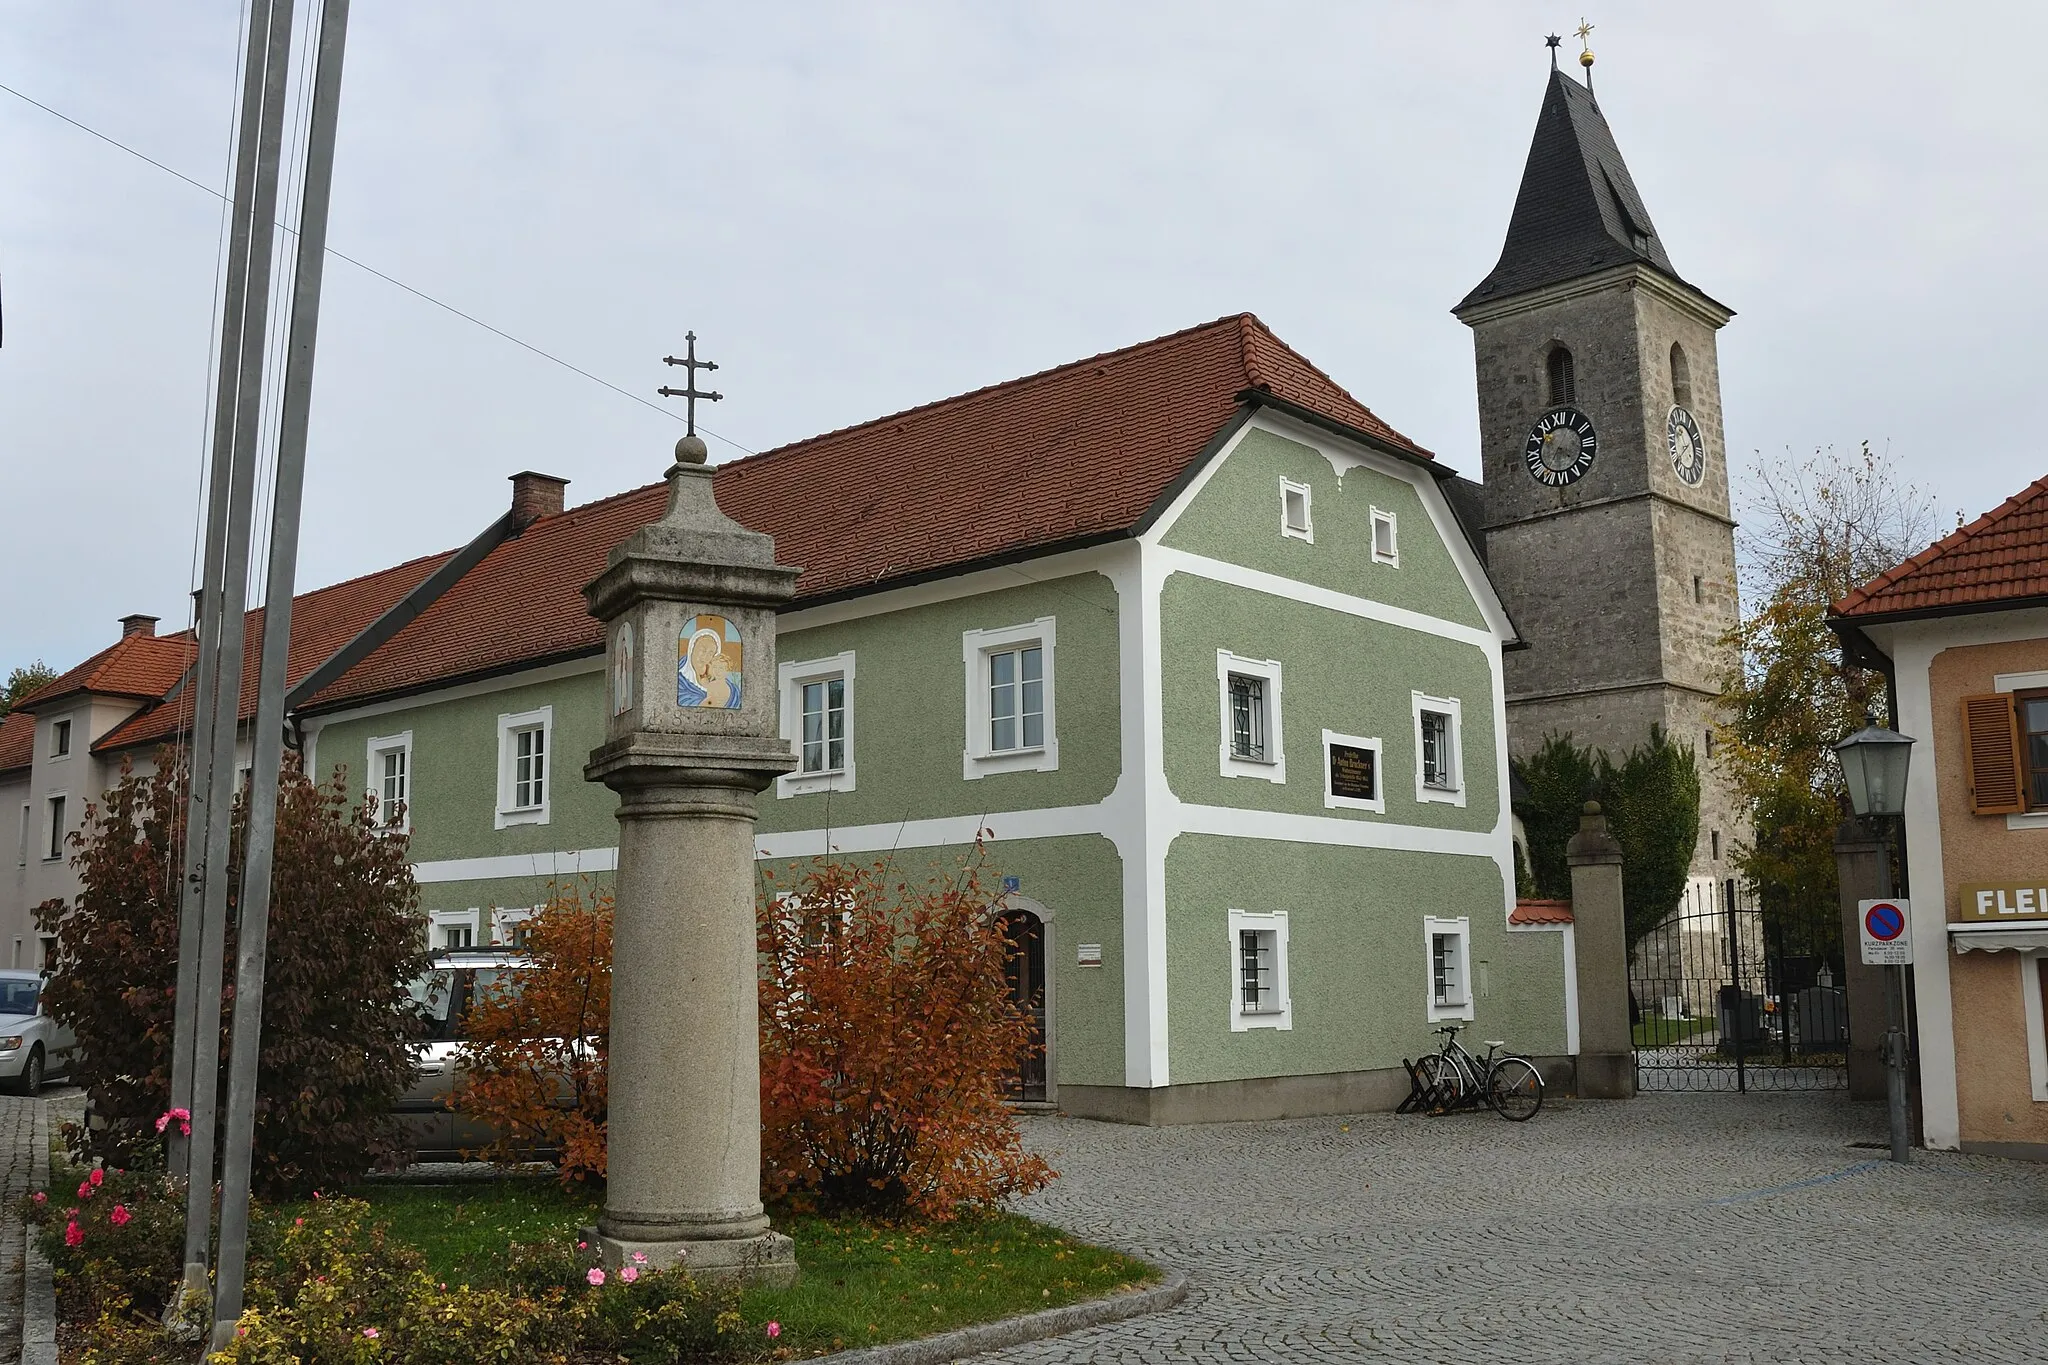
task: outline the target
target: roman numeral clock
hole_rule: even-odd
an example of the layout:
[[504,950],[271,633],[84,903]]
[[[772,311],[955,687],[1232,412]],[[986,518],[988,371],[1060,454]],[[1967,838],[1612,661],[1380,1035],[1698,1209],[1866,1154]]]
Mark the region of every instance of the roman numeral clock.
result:
[[1524,450],[1525,465],[1533,478],[1549,487],[1563,487],[1576,482],[1589,471],[1598,454],[1598,437],[1593,424],[1585,414],[1573,406],[1561,405],[1544,412],[1529,431]]

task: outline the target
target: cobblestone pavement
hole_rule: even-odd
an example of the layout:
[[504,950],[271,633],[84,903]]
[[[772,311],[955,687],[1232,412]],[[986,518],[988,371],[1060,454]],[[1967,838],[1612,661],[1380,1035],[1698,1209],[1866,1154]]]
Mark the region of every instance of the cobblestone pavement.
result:
[[1153,1129],[1053,1118],[1028,1120],[1027,1137],[1063,1174],[1024,1211],[1190,1274],[1191,1296],[1173,1311],[988,1355],[1009,1362],[1299,1361],[1504,1362],[2048,1362],[2048,1166],[1925,1152],[1904,1168],[1883,1160],[1884,1125],[1883,1110],[1832,1094],[1650,1095],[1626,1103],[1552,1102],[1533,1122],[1513,1126],[1485,1113],[1433,1119],[1386,1115]]
[[22,1222],[13,1210],[17,1200],[28,1192],[32,1167],[34,1121],[38,1100],[8,1096],[0,1098],[0,1358],[14,1359],[20,1353],[22,1294],[21,1276]]

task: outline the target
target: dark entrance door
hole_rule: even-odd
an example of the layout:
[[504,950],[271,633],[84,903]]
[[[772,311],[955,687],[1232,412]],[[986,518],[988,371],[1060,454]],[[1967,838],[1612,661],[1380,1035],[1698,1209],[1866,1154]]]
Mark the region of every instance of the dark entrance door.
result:
[[1027,911],[1010,911],[1001,917],[1009,948],[1005,970],[1014,1000],[1030,1021],[1030,1039],[1008,1084],[1011,1099],[1028,1102],[1043,1102],[1047,1099],[1045,961],[1044,926],[1037,916]]

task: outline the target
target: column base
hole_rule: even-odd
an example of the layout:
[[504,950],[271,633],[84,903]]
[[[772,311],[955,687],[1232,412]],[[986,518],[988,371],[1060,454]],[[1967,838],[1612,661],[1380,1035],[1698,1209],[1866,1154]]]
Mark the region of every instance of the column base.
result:
[[1630,1099],[1637,1094],[1635,1057],[1632,1052],[1615,1054],[1583,1053],[1576,1059],[1577,1097],[1591,1099]]
[[[799,1273],[792,1238],[771,1230],[749,1238],[659,1241],[643,1241],[618,1238],[585,1228],[584,1237],[599,1249],[603,1266],[611,1271],[627,1264],[638,1264],[655,1269],[668,1269],[679,1265],[698,1277],[735,1279],[752,1286],[786,1287],[795,1283]],[[637,1253],[644,1261],[633,1260]]]

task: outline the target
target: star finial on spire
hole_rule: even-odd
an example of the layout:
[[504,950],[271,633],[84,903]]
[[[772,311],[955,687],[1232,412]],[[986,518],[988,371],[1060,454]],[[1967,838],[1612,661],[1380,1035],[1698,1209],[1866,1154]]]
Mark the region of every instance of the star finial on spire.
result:
[[1546,36],[1545,41],[1550,53],[1553,69],[1557,68],[1557,53],[1562,40],[1562,36],[1554,33]]
[[662,358],[665,365],[685,367],[688,376],[685,388],[662,387],[656,391],[663,397],[681,396],[686,399],[687,436],[695,437],[694,417],[695,403],[699,400],[714,402],[722,400],[722,394],[712,391],[699,391],[694,383],[697,370],[712,372],[719,368],[715,362],[697,360],[694,350],[695,336],[693,331],[686,333],[687,352],[684,358],[669,356]]

